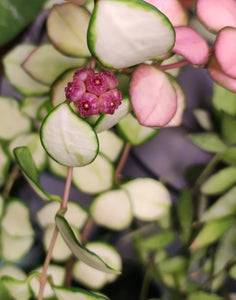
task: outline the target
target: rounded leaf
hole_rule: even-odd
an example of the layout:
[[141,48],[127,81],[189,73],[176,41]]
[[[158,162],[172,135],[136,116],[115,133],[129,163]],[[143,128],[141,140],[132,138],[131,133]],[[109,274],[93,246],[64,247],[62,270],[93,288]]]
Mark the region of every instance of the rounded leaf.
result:
[[43,122],[40,133],[43,146],[49,155],[56,161],[67,166],[80,167],[86,165],[93,161],[97,155],[98,151],[98,141],[96,133],[86,121],[75,114],[68,104],[63,103],[52,110]]

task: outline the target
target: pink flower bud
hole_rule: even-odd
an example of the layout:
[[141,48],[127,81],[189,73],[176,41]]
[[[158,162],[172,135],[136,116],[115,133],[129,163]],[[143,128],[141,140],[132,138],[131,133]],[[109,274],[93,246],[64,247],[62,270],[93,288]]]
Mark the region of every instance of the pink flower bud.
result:
[[104,71],[101,73],[103,73],[108,83],[109,87],[109,89],[113,89],[118,85],[118,81],[115,76],[115,75],[108,71]]
[[90,115],[98,114],[99,109],[98,108],[98,97],[93,94],[89,93],[85,93],[82,97],[77,103],[78,109],[79,107],[80,116],[83,117]]
[[118,108],[121,103],[122,99],[122,93],[116,89],[114,89],[104,93],[100,96],[99,97],[98,102],[99,100],[99,111],[104,114],[113,114],[116,109]]
[[109,85],[103,72],[98,73],[88,74],[87,81],[86,79],[87,91],[88,91],[98,96],[106,92],[109,87]]
[[75,71],[77,72],[74,73],[73,80],[81,80],[85,82],[87,79],[88,74],[92,74],[94,72],[90,69],[86,69],[88,68],[85,67],[81,68]]
[[82,81],[72,81],[74,82],[69,82],[66,88],[65,87],[66,98],[72,101],[79,101],[83,95],[86,91],[86,87],[84,82]]

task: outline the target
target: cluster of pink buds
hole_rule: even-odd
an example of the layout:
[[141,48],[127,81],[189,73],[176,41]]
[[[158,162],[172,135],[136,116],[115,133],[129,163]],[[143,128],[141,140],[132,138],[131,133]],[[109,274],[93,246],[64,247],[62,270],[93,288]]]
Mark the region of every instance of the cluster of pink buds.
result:
[[65,88],[66,98],[74,102],[78,108],[80,116],[83,117],[100,113],[107,114],[113,114],[116,109],[118,108],[121,103],[122,99],[122,93],[115,88],[119,84],[114,74],[110,72],[106,71],[95,73],[92,69],[88,69],[85,67],[77,70],[73,77],[73,81],[68,83],[67,87]]

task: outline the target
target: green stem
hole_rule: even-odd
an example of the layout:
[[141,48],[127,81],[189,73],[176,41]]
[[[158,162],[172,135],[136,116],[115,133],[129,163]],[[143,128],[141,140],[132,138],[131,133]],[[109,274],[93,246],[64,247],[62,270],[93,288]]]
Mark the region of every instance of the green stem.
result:
[[[39,300],[43,300],[44,289],[47,281],[47,273],[48,267],[50,263],[53,251],[56,241],[58,234],[58,229],[59,228],[55,227],[53,234],[47,253],[44,264],[42,273],[39,280],[40,281],[40,285],[39,294],[37,299]],[[66,182],[63,199],[61,204],[60,209],[66,209],[69,197],[70,190],[71,184],[72,179],[73,167],[69,167],[68,170]]]
[[176,63],[165,65],[158,65],[158,68],[162,70],[163,71],[169,70],[182,67],[187,65],[191,64],[190,62],[186,60],[182,60],[182,61]]
[[5,200],[9,197],[10,193],[15,181],[19,174],[19,169],[20,169],[18,165],[16,163],[13,167],[11,172],[5,185],[4,189],[2,193],[2,195]]

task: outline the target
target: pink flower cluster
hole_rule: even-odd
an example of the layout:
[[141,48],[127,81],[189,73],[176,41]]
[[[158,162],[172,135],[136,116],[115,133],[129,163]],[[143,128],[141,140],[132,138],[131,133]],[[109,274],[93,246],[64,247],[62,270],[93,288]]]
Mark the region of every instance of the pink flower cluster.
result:
[[96,73],[91,69],[88,69],[85,67],[77,70],[73,77],[73,81],[68,83],[67,87],[65,88],[66,98],[74,102],[78,108],[80,116],[83,117],[100,113],[107,114],[113,114],[116,109],[118,108],[121,103],[122,99],[122,93],[115,88],[118,84],[116,77],[111,73],[107,71]]

